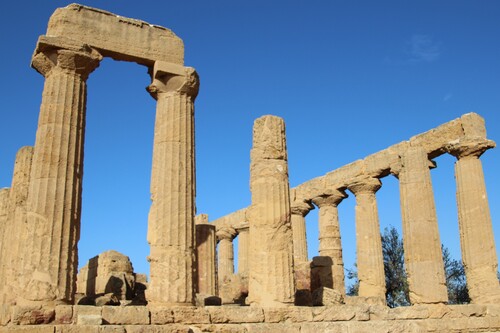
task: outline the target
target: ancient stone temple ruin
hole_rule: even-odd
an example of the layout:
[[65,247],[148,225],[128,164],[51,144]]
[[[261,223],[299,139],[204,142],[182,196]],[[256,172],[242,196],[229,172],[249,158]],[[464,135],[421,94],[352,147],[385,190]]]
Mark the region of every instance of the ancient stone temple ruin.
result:
[[[45,77],[35,146],[21,148],[16,158],[11,188],[0,189],[0,332],[396,332],[491,332],[500,330],[500,288],[497,276],[498,264],[480,156],[496,144],[487,138],[484,121],[478,114],[471,113],[292,188],[290,184],[284,119],[264,115],[254,123],[250,181],[252,201],[250,206],[213,221],[203,214],[195,216],[194,104],[200,82],[196,70],[183,64],[183,41],[168,29],[75,4],[55,11],[49,21],[47,33],[39,38],[32,60],[32,67]],[[148,221],[148,232],[150,277],[135,273],[127,257],[115,251],[108,251],[93,258],[78,272],[78,244],[80,229],[84,131],[86,103],[86,81],[104,56],[148,67],[152,83],[147,89],[157,102],[151,183],[152,203]],[[444,153],[456,156],[455,170],[461,249],[472,304],[449,306],[430,171],[434,159]],[[386,306],[384,273],[376,193],[382,186],[381,179],[393,175],[399,180],[406,268],[408,277],[411,306],[392,309]],[[356,242],[359,296],[346,296],[338,207],[350,193],[355,197]],[[319,255],[309,260],[304,217],[315,207],[319,210]],[[238,274],[234,272],[233,241],[238,238]]]

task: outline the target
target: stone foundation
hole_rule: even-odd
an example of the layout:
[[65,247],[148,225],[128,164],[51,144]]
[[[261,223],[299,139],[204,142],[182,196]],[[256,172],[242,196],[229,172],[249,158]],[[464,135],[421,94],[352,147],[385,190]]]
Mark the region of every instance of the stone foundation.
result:
[[[410,307],[402,307],[391,309],[381,305],[350,305],[319,307],[290,307],[268,308],[242,306],[204,307],[200,308],[190,307],[102,306],[104,307],[60,305],[51,311],[42,313],[32,308],[14,307],[10,313],[10,324],[0,328],[0,333],[7,332],[68,333],[72,332],[87,333],[111,332],[124,333],[155,332],[156,333],[187,332],[299,332],[303,333],[316,332],[369,332],[373,333],[384,332],[498,332],[500,328],[500,305],[418,305]],[[52,315],[50,323],[34,326],[30,326],[46,314]]]

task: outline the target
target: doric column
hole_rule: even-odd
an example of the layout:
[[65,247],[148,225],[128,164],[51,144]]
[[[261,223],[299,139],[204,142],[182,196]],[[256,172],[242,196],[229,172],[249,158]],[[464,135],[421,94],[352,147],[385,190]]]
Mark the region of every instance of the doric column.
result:
[[72,303],[76,288],[76,277],[78,260],[77,251],[80,229],[82,177],[83,173],[83,152],[87,87],[86,82],[88,76],[99,64],[102,55],[86,46],[64,49],[50,44],[50,36],[39,40],[31,65],[45,77],[45,81],[34,150],[27,203],[27,222],[29,233],[23,246],[24,281],[20,281],[23,289],[23,298],[36,301],[48,301],[55,300]]
[[5,291],[6,303],[9,303],[17,297],[20,293],[18,283],[19,277],[24,274],[22,270],[23,264],[21,256],[22,250],[26,245],[29,228],[26,222],[26,202],[28,194],[29,182],[33,152],[33,147],[27,146],[22,148],[17,152],[14,168],[11,187],[9,195],[7,222],[5,228],[3,244],[5,244],[0,261],[2,264],[2,272],[0,274],[6,278],[0,280],[7,282],[8,287]]
[[455,164],[455,175],[457,187],[457,199],[462,258],[465,270],[470,298],[473,303],[480,304],[498,304],[500,300],[500,290],[497,275],[498,264],[491,219],[484,178],[482,164],[479,158],[486,150],[495,147],[495,143],[491,140],[481,139],[472,139],[448,146],[448,151],[458,158]]
[[409,147],[401,156],[401,169],[398,176],[399,180],[403,232],[405,263],[408,280],[410,300],[411,304],[446,303],[448,300],[440,238],[429,166],[433,166],[429,160],[426,151],[421,147]]
[[313,207],[309,203],[302,201],[292,203],[291,208],[291,222],[293,237],[293,241],[294,263],[296,264],[308,261],[308,250],[307,246],[306,225],[305,217]]
[[250,184],[252,195],[252,203],[249,209],[250,241],[249,294],[247,300],[251,305],[268,306],[281,306],[294,303],[293,239],[290,217],[290,199],[285,131],[285,125],[283,119],[273,116],[264,116],[254,121],[253,134],[253,145],[251,153]]
[[5,231],[8,229],[7,222],[9,198],[9,188],[2,188],[0,191],[0,304],[5,304],[4,293],[5,288],[7,288],[8,282],[6,278],[6,272],[7,266],[4,261],[8,258],[7,252],[8,248],[6,244],[6,240],[8,239],[8,235]]
[[178,305],[191,305],[194,301],[193,271],[195,254],[194,201],[195,192],[194,139],[194,101],[198,92],[199,83],[198,76],[193,68],[157,61],[153,71],[153,82],[147,89],[157,101],[153,154],[151,185],[151,193],[152,205],[150,211],[148,225],[148,241],[150,245],[150,282],[146,292],[148,301],[153,304]]
[[197,292],[204,295],[217,295],[216,284],[216,230],[215,225],[208,223],[208,216],[205,214],[201,214],[195,217],[196,225],[196,241],[197,283],[198,285]]
[[238,274],[244,276],[248,276],[249,245],[249,227],[238,229]]
[[216,230],[216,234],[219,241],[218,254],[218,277],[219,285],[221,285],[232,277],[234,273],[234,255],[233,240],[236,236],[236,232],[233,228],[229,227],[224,227]]
[[359,285],[359,296],[372,297],[378,297],[385,301],[385,279],[382,250],[378,212],[375,194],[377,190],[381,188],[381,183],[379,179],[370,177],[361,177],[347,187],[356,197],[355,217],[356,223],[357,262]]
[[344,267],[342,253],[340,226],[338,216],[338,204],[348,195],[343,191],[337,190],[333,193],[334,194],[316,197],[312,201],[319,209],[319,255],[329,257],[332,259],[332,285],[327,285],[325,286],[339,291],[340,293],[345,295],[344,274]]

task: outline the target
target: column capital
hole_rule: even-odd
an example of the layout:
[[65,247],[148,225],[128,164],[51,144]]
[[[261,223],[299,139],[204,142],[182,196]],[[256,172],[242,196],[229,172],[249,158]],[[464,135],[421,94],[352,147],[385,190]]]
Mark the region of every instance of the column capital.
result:
[[467,138],[463,140],[459,140],[452,142],[448,143],[445,148],[448,153],[454,156],[458,159],[469,157],[473,157],[478,158],[487,150],[496,146],[494,141],[482,138]]
[[366,176],[361,176],[353,180],[351,184],[347,186],[347,187],[355,196],[359,194],[366,193],[375,194],[381,187],[381,181],[377,178]]
[[198,94],[199,86],[199,77],[195,69],[191,67],[186,67],[171,63],[160,61],[156,61],[152,73],[152,83],[146,88],[152,97],[156,99],[158,98],[158,94],[165,93],[183,93],[188,95],[194,100]]
[[218,240],[228,240],[232,241],[236,236],[237,235],[237,231],[233,228],[228,226],[224,226],[220,228],[218,228],[217,227],[216,234]]
[[308,214],[310,210],[314,209],[314,208],[310,203],[303,201],[295,201],[291,203],[291,214],[298,215],[300,215],[304,217]]
[[98,51],[84,44],[79,45],[62,42],[60,38],[53,38],[42,36],[39,40],[34,54],[32,58],[31,66],[46,78],[53,73],[56,68],[74,73],[81,76],[85,81],[89,74],[98,67],[103,57]]
[[312,201],[319,209],[320,207],[328,205],[333,206],[337,206],[343,199],[348,197],[344,190],[337,190],[339,189],[335,190],[331,193],[326,194],[313,198]]

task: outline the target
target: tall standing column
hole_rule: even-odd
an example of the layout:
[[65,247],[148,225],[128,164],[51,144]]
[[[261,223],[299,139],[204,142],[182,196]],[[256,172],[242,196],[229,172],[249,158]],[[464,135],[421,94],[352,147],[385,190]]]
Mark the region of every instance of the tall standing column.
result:
[[249,296],[247,300],[251,305],[268,306],[281,306],[294,303],[293,243],[293,238],[290,220],[290,200],[285,132],[285,125],[283,119],[273,116],[264,116],[254,121],[253,134],[253,145],[251,153],[250,184],[252,195],[252,202],[249,215],[251,249],[249,279]]
[[375,194],[381,188],[381,183],[379,179],[370,177],[362,177],[351,184],[347,187],[356,197],[355,217],[356,223],[357,266],[358,268],[359,292],[359,296],[372,297],[377,297],[385,301],[385,279],[382,250],[377,204]]
[[48,301],[57,300],[72,303],[76,289],[77,257],[77,245],[80,229],[84,134],[86,105],[87,77],[99,64],[102,55],[84,45],[78,48],[63,49],[50,44],[50,36],[39,40],[31,65],[45,77],[45,81],[33,157],[27,203],[27,222],[29,233],[23,248],[24,275],[26,279],[20,281],[23,291],[23,298],[35,301]]
[[10,303],[20,294],[19,289],[18,282],[23,274],[22,269],[24,263],[21,256],[22,250],[26,245],[27,241],[26,239],[29,229],[26,223],[26,202],[28,194],[29,182],[33,152],[33,147],[29,146],[24,146],[17,152],[15,163],[10,192],[9,191],[7,222],[5,229],[3,242],[4,246],[0,260],[2,267],[0,275],[5,277],[0,281],[5,281],[7,286],[5,293],[5,301],[1,303]]
[[194,159],[194,101],[198,92],[199,83],[198,76],[193,68],[157,61],[153,71],[153,82],[147,89],[157,101],[153,154],[151,185],[151,193],[152,205],[150,211],[148,225],[148,241],[150,245],[150,282],[146,292],[148,301],[152,304],[179,305],[192,305],[194,300],[193,270],[195,257],[194,198],[195,194],[194,183],[195,172]]
[[249,247],[249,227],[238,229],[238,274],[243,276],[247,276],[248,274]]
[[403,233],[405,262],[408,279],[410,300],[411,304],[446,303],[448,299],[439,231],[430,172],[430,163],[426,151],[421,147],[409,147],[402,155],[402,166],[398,176],[399,180]]
[[5,262],[7,258],[6,252],[7,248],[6,243],[5,243],[9,235],[6,234],[7,226],[7,221],[9,197],[9,188],[1,188],[0,191],[0,304],[5,304],[4,295],[4,291],[7,287],[7,280],[5,274],[7,268]]
[[196,223],[196,237],[197,287],[197,292],[204,295],[216,295],[217,291],[216,286],[216,232],[215,225],[208,223],[208,216],[205,214],[201,214],[195,217]]
[[340,226],[338,216],[338,204],[348,195],[343,191],[337,190],[331,195],[317,197],[313,199],[313,203],[319,208],[319,255],[329,257],[332,259],[332,278],[333,286],[325,286],[335,289],[345,296],[344,271],[344,267],[342,253]]
[[236,231],[232,228],[228,227],[224,227],[217,230],[216,234],[219,241],[218,256],[218,276],[219,286],[221,286],[231,278],[234,274],[234,253],[233,240],[236,235]]
[[313,207],[309,203],[303,202],[294,202],[291,207],[291,222],[293,237],[293,243],[294,263],[296,264],[308,261],[308,250],[307,246],[306,225],[305,217]]
[[455,164],[455,175],[457,187],[457,199],[462,258],[465,270],[470,299],[474,304],[498,304],[500,300],[500,289],[497,276],[498,262],[486,189],[482,165],[479,157],[488,149],[495,147],[495,143],[489,140],[481,139],[473,139],[450,146],[448,151],[458,158]]

